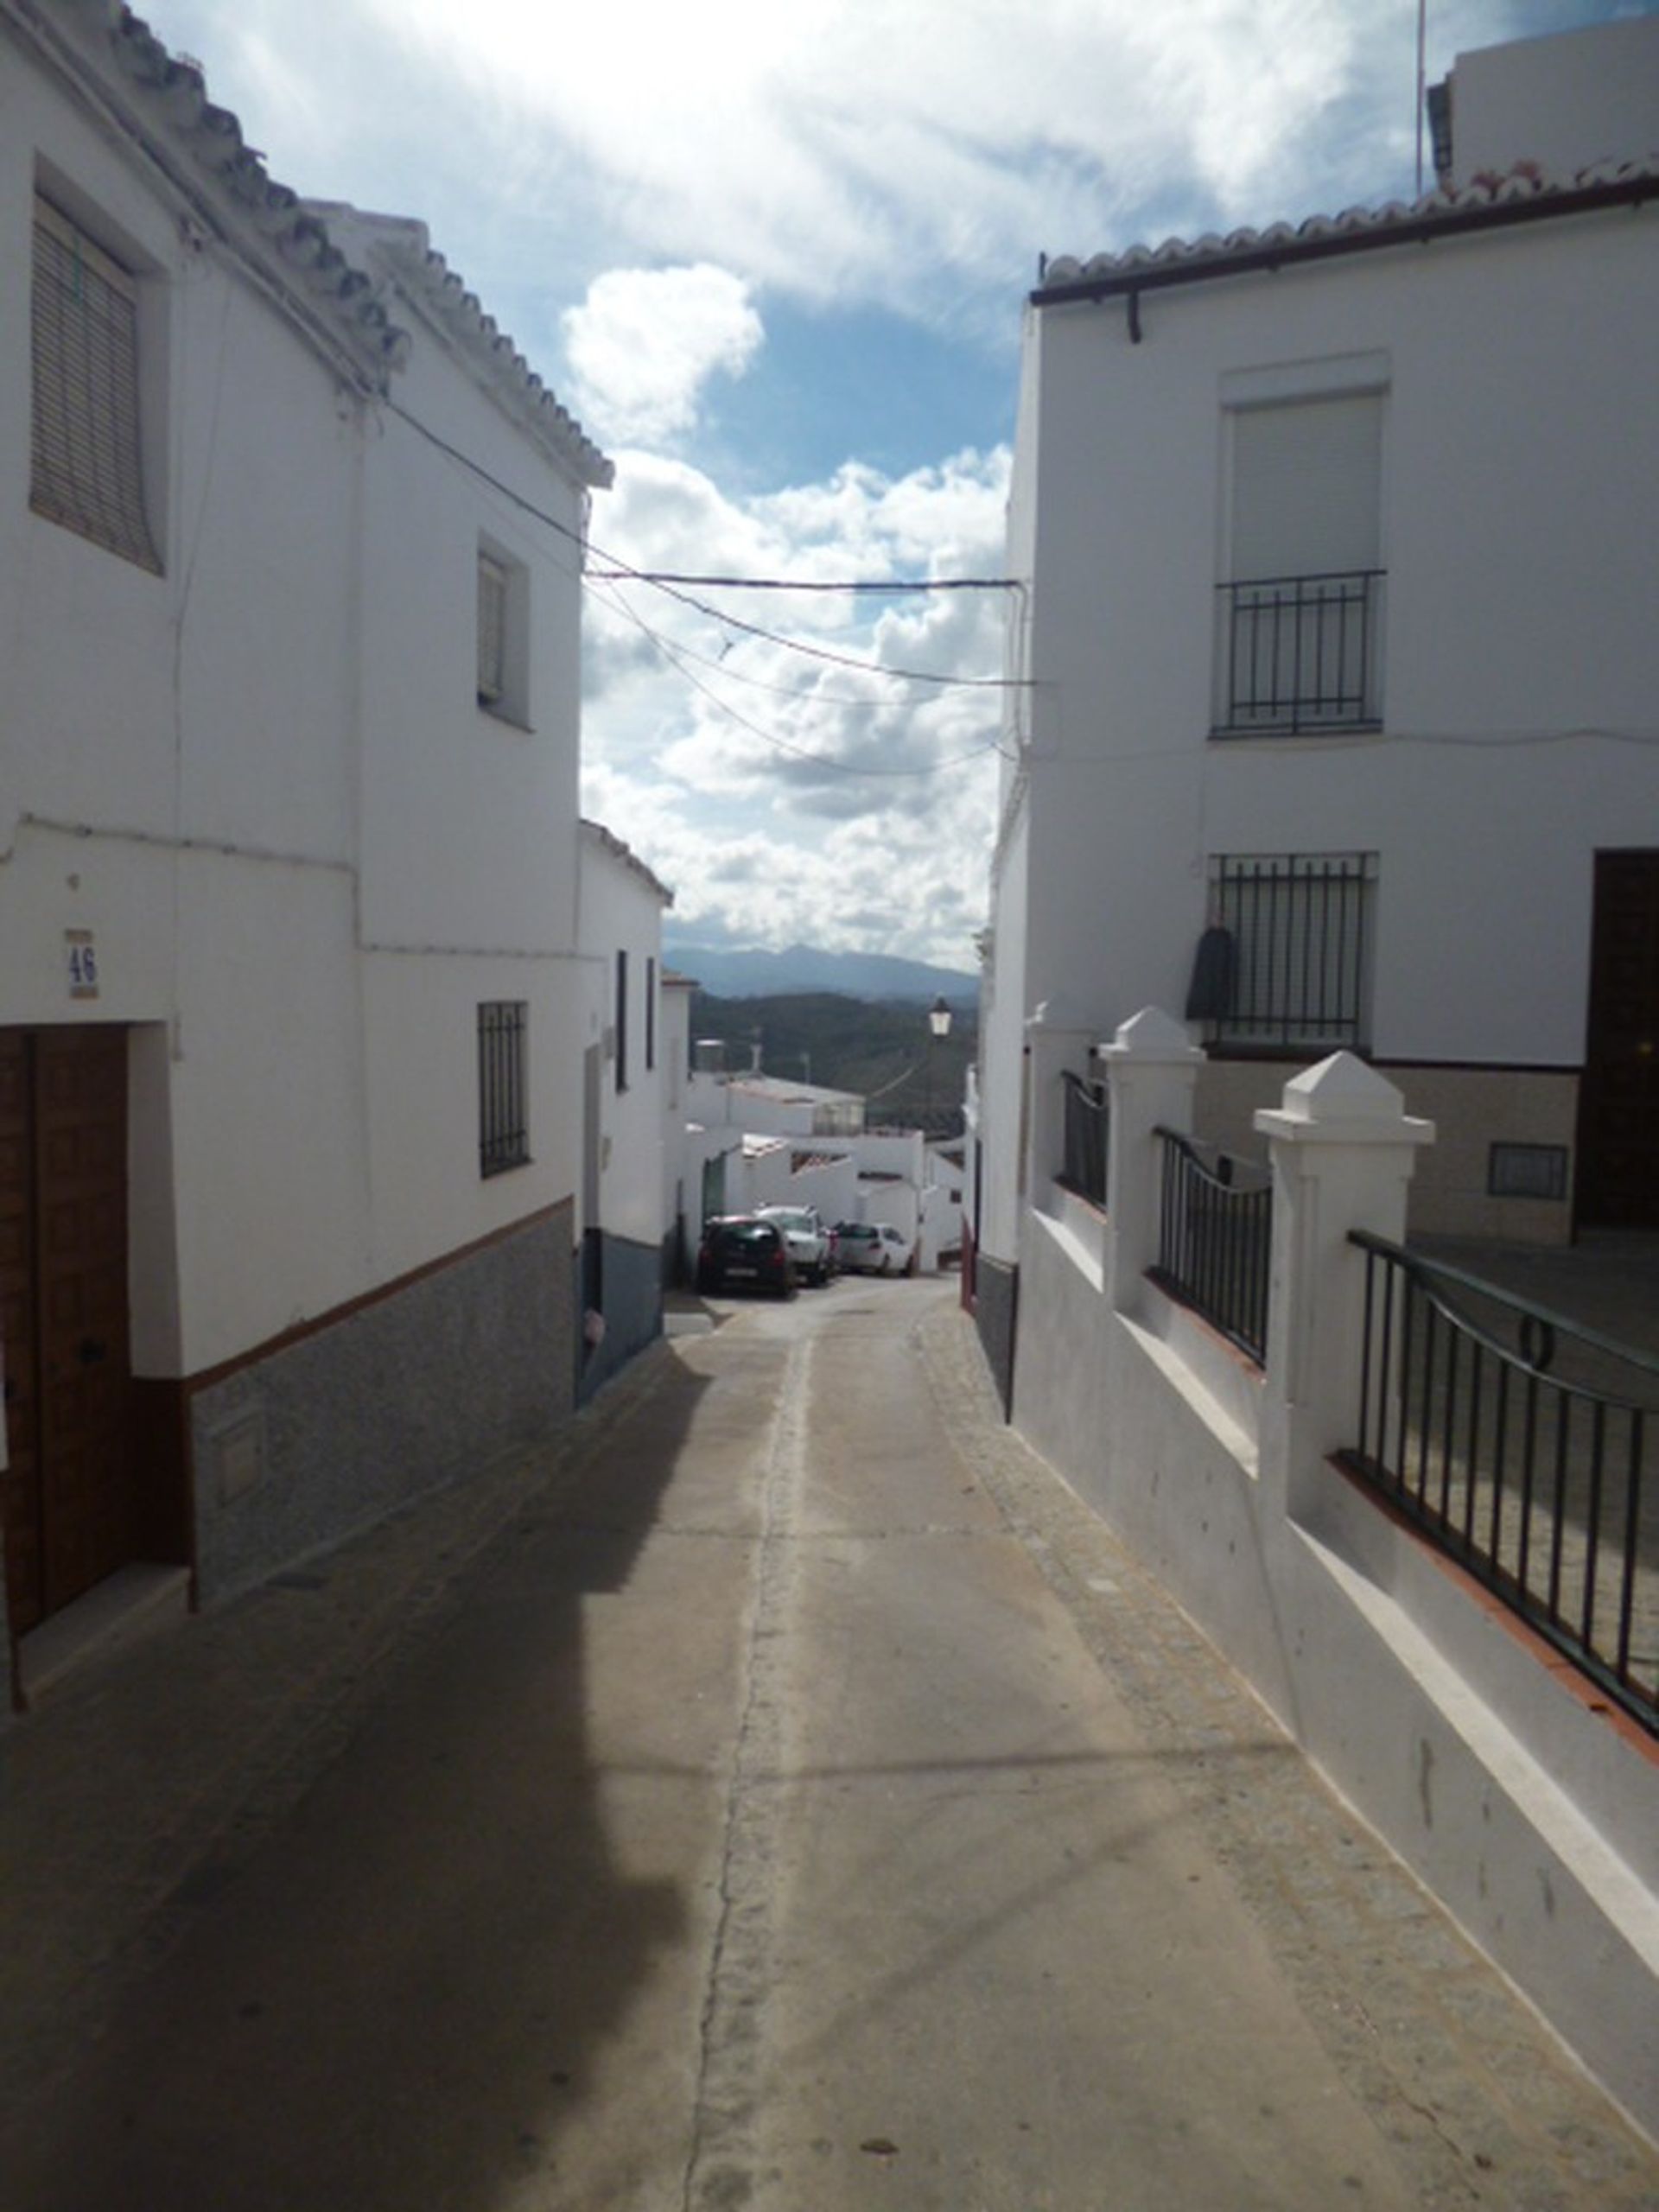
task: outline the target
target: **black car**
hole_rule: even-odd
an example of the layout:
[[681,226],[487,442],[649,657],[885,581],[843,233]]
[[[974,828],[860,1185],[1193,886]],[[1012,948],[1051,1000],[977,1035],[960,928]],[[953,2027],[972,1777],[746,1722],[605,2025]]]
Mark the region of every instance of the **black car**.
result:
[[770,1292],[784,1299],[796,1294],[796,1275],[785,1232],[779,1224],[750,1217],[728,1217],[708,1223],[697,1260],[696,1287],[699,1292],[718,1292],[738,1287]]

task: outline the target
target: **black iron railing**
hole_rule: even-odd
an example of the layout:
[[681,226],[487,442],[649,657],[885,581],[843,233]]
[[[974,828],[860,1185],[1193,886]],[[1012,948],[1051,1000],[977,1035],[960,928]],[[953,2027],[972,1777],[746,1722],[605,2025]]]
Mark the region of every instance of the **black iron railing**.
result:
[[1659,1421],[1659,1363],[1454,1268],[1357,1230],[1351,1240],[1366,1253],[1364,1345],[1357,1443],[1338,1457],[1573,1661],[1648,1729],[1659,1735],[1659,1483],[1647,1474],[1648,1438]]
[[1380,728],[1380,628],[1383,571],[1366,569],[1222,583],[1215,735],[1218,736],[1363,729]]
[[1105,1084],[1085,1081],[1069,1070],[1063,1070],[1064,1099],[1064,1156],[1060,1181],[1069,1189],[1103,1209],[1105,1205],[1109,1120],[1109,1096]]
[[1265,1169],[1198,1144],[1185,1135],[1161,1127],[1156,1133],[1163,1140],[1159,1256],[1153,1277],[1206,1319],[1259,1364],[1265,1364],[1271,1243],[1271,1188]]

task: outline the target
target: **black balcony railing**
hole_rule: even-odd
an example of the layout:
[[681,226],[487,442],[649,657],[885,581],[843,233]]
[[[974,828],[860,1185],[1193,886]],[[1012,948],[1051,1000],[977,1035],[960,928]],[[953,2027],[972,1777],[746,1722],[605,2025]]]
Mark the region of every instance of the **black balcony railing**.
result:
[[1159,1258],[1152,1277],[1215,1326],[1259,1365],[1265,1364],[1271,1246],[1271,1187],[1265,1170],[1217,1151],[1207,1161],[1193,1140],[1162,1127],[1156,1132],[1163,1141]]
[[1105,1205],[1109,1120],[1109,1096],[1104,1084],[1087,1082],[1068,1069],[1062,1071],[1065,1108],[1063,1167],[1059,1180],[1068,1188],[1102,1209]]
[[1357,570],[1222,583],[1215,735],[1283,734],[1380,728],[1380,632],[1383,571]]
[[1452,1268],[1357,1230],[1351,1240],[1366,1253],[1364,1345],[1356,1444],[1338,1458],[1577,1665],[1649,1731],[1659,1735],[1659,1482],[1647,1471],[1648,1437],[1659,1421],[1659,1363]]

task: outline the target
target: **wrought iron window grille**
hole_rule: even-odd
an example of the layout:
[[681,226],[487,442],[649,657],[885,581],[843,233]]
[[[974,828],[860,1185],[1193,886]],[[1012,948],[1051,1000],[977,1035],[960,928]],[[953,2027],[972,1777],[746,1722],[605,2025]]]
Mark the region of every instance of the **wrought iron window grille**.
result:
[[480,1175],[486,1178],[529,1162],[527,1097],[527,1003],[521,1001],[481,1002],[477,1008]]
[[1381,728],[1381,625],[1385,572],[1379,569],[1227,582],[1218,586],[1217,697],[1212,735],[1218,738],[1374,731]]
[[1209,958],[1202,1007],[1211,1043],[1240,1053],[1368,1049],[1372,908],[1376,881],[1376,856],[1369,853],[1310,855],[1219,855],[1211,862],[1210,925],[1201,945],[1213,952],[1218,935],[1229,941],[1227,959]]

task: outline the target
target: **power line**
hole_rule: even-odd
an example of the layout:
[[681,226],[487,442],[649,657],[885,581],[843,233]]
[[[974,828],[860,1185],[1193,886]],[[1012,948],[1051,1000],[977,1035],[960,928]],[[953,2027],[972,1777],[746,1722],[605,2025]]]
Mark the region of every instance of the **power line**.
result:
[[873,766],[843,762],[790,741],[767,731],[740,712],[683,664],[678,650],[623,602],[617,601],[617,609],[632,622],[684,680],[738,726],[768,746],[830,772],[858,777],[903,778],[931,775],[1001,750],[995,739],[960,754],[916,767]]
[[[494,489],[512,504],[556,532],[582,552],[591,550],[613,565],[608,571],[583,572],[583,582],[632,581],[645,582],[717,623],[812,658],[904,681],[953,689],[1007,690],[1029,689],[1028,679],[957,677],[893,666],[812,645],[731,615],[696,599],[666,578],[667,571],[657,575],[639,570],[570,527],[490,472],[391,398],[382,404],[429,442]],[[1016,581],[957,580],[962,588],[1020,588]],[[773,580],[759,583],[759,588],[809,588]],[[929,588],[955,588],[945,579]],[[748,580],[728,579],[734,585]]]
[[638,581],[655,585],[868,595],[876,596],[955,591],[1001,591],[1020,588],[1018,579],[999,577],[988,578],[891,579],[883,581],[704,575],[623,568],[613,570],[588,570],[595,582]]

